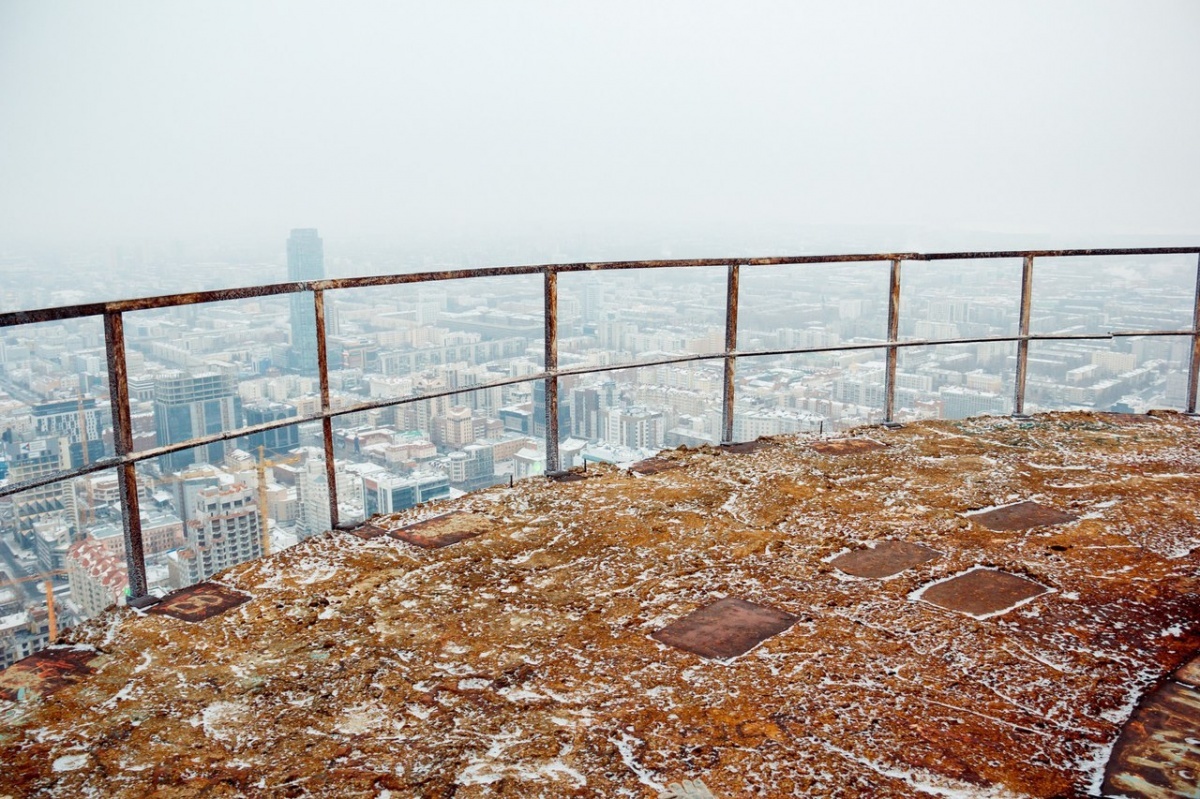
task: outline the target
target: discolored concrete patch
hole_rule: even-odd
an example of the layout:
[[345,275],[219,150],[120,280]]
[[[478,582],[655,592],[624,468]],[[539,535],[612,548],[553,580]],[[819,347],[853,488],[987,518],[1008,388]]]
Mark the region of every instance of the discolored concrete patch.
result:
[[36,653],[19,661],[0,673],[0,698],[10,701],[28,700],[47,696],[62,688],[77,682],[95,670],[88,664],[99,656],[96,651],[87,647],[52,647]]
[[724,598],[699,609],[652,634],[653,639],[705,657],[724,660],[740,656],[772,636],[785,631],[797,621],[797,617],[783,611],[734,598]]
[[249,595],[212,582],[204,582],[187,587],[168,595],[158,604],[149,609],[149,613],[168,616],[190,622],[198,622],[220,614],[249,600]]
[[884,449],[885,445],[879,442],[868,439],[832,439],[813,443],[810,448],[822,454],[834,456],[840,456],[862,454]]
[[640,476],[648,476],[679,468],[685,464],[681,461],[664,458],[650,458],[633,464],[629,470],[634,473]]
[[976,568],[946,580],[933,583],[915,592],[912,597],[948,610],[959,612],[980,619],[1002,614],[1043,594],[1048,593],[1048,588],[1024,577],[988,568]]
[[495,522],[480,514],[459,511],[446,514],[396,529],[387,531],[389,536],[426,549],[442,548],[461,541],[478,536],[494,528]]
[[1146,698],[1123,729],[1114,747],[1106,769],[1103,791],[1104,796],[1124,796],[1133,799],[1195,799],[1200,796],[1200,691],[1169,680]]
[[1099,412],[1098,415],[1103,421],[1121,425],[1151,424],[1157,421],[1155,417],[1147,414],[1141,414],[1114,412]]
[[968,518],[991,530],[999,532],[1021,531],[1037,527],[1058,525],[1078,520],[1078,516],[1031,501],[1025,501],[979,513],[969,514]]
[[722,444],[718,447],[723,453],[732,454],[748,454],[767,447],[775,446],[774,442],[759,439],[754,441],[736,443]]
[[566,483],[582,481],[599,476],[598,472],[589,472],[581,470],[571,470],[552,474],[548,473],[546,476],[548,480],[558,483]]
[[940,556],[936,550],[918,544],[895,540],[885,540],[877,543],[873,546],[842,554],[832,560],[831,564],[844,573],[858,577],[880,579],[890,577]]

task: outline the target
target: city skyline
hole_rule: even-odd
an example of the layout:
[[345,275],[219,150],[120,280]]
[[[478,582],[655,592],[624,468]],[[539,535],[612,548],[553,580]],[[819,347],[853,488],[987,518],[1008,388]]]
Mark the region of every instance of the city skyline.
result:
[[[339,519],[344,523],[538,474],[546,469],[541,279],[519,275],[326,292],[327,342]],[[559,450],[563,469],[589,461],[632,462],[666,447],[721,444],[726,268],[691,267],[638,272],[562,273],[558,293],[559,367],[610,371],[559,377]],[[741,281],[733,441],[790,433],[830,434],[884,419],[887,262],[744,268]],[[307,422],[165,455],[138,467],[149,584],[156,593],[193,582],[226,565],[292,544],[329,529],[330,498],[319,423]],[[291,297],[270,297],[129,313],[125,321],[135,451],[319,412],[319,379],[294,369],[298,323]],[[983,262],[906,264],[900,300],[899,339],[934,342],[897,351],[896,421],[1011,413],[1017,345],[1012,341],[936,345],[965,337],[1013,336],[1019,327],[1020,259]],[[4,480],[19,482],[113,453],[103,336],[94,319],[9,328],[0,337],[0,417],[7,436]],[[124,556],[116,476],[102,472],[17,495],[0,515],[0,569],[8,574],[57,573],[61,618],[66,623],[109,596],[118,602],[128,574],[114,565]],[[1043,259],[1035,269],[1030,322],[1034,334],[1106,334],[1111,330],[1187,329],[1191,322],[1195,256],[1115,256],[1098,259]],[[1187,391],[1188,336],[1044,342],[1030,344],[1025,410],[1069,407],[1132,411],[1183,406]],[[32,585],[10,615],[20,636],[8,648],[12,658],[46,636],[45,600]],[[441,396],[392,407],[353,410],[357,405],[433,393]],[[642,366],[648,359],[713,357],[691,363]],[[803,355],[770,355],[786,348],[818,350]]]

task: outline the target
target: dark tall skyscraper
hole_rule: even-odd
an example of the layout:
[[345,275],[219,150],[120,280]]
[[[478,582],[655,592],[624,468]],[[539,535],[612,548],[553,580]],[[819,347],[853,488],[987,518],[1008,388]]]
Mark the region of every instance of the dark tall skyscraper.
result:
[[[234,375],[211,372],[191,374],[176,372],[161,376],[156,382],[154,408],[158,443],[164,445],[236,428],[242,424],[242,410]],[[163,471],[179,471],[194,462],[220,463],[231,446],[230,442],[216,442],[191,450],[186,450],[162,456],[158,461]]]
[[[292,338],[289,364],[293,371],[307,375],[316,375],[318,370],[316,350],[316,331],[313,295],[306,293],[295,293],[290,296],[290,322]],[[287,242],[288,277],[289,281],[315,280],[324,278],[323,243],[316,229],[293,229]]]

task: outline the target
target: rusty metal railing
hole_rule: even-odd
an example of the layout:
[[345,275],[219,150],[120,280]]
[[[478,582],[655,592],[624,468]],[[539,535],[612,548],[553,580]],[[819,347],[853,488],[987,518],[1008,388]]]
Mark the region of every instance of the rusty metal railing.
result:
[[[1175,330],[1112,331],[1092,334],[1030,334],[1034,259],[1113,256],[1200,255],[1200,247],[990,251],[982,252],[896,253],[602,262],[502,267],[293,282],[0,313],[0,328],[98,316],[103,318],[114,431],[114,456],[94,460],[83,466],[0,487],[0,498],[107,469],[117,469],[132,603],[147,601],[147,584],[135,466],[141,462],[183,450],[318,420],[322,425],[331,525],[340,528],[333,439],[333,419],[365,410],[399,406],[477,390],[542,380],[545,388],[546,472],[560,472],[558,378],[566,376],[711,360],[723,360],[722,444],[734,438],[735,369],[737,358],[883,349],[886,355],[884,424],[894,425],[897,363],[899,348],[995,342],[1017,342],[1017,354],[1013,413],[1023,415],[1030,341],[1105,340],[1128,336],[1188,336],[1192,341],[1185,412],[1197,412],[1197,378],[1200,373],[1200,261],[1198,257],[1191,328]],[[313,293],[320,392],[319,413],[254,425],[134,451],[125,347],[124,313],[297,293]],[[464,279],[518,275],[542,275],[544,300],[544,365],[541,373],[412,396],[369,401],[334,410],[331,405],[325,322],[325,294],[332,290],[372,288]],[[726,267],[727,279],[724,351],[610,365],[560,369],[558,363],[558,276],[563,273],[689,267]],[[736,346],[741,268],[871,262],[890,263],[886,341],[821,347],[742,351]],[[898,336],[902,263],[989,259],[1022,258],[1022,272],[1018,335],[950,339],[900,340]]]

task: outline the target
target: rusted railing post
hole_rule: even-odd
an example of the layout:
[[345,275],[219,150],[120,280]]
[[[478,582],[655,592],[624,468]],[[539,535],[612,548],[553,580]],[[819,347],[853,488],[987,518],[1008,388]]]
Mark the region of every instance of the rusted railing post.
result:
[[885,382],[885,411],[884,426],[899,427],[894,419],[898,347],[897,349],[901,280],[901,260],[895,259],[890,262],[889,299],[887,329],[887,339],[889,344],[887,348]]
[[[315,329],[322,418],[323,443],[325,456],[325,469],[328,488],[330,515],[330,527],[336,530],[339,526],[339,505],[336,480],[336,466],[334,454],[332,421],[330,402],[330,390],[325,321],[325,299],[324,290],[315,289],[314,296]],[[267,520],[263,519],[262,524],[267,525]]]
[[734,436],[735,377],[739,297],[740,264],[735,263],[728,266],[727,287],[723,398],[722,409],[722,424],[721,443],[733,443]]
[[552,267],[547,267],[544,272],[544,369],[546,374],[544,386],[545,406],[546,473],[553,474],[560,472],[559,433],[558,362],[558,336],[557,315],[558,311],[557,290],[557,271]]
[[1197,382],[1200,377],[1200,257],[1197,259],[1197,272],[1193,319],[1192,348],[1189,371],[1186,413],[1195,415],[1197,404]]
[[[123,460],[133,452],[133,437],[127,373],[123,318],[120,312],[104,311],[104,325],[115,454]],[[118,484],[122,506],[122,519],[128,572],[129,604],[136,606],[147,604],[148,589],[135,462],[123,462],[117,468]]]
[[1028,360],[1033,270],[1034,256],[1026,255],[1023,261],[1020,306],[1017,358],[1014,394],[1013,416],[1024,416],[1024,405]]

